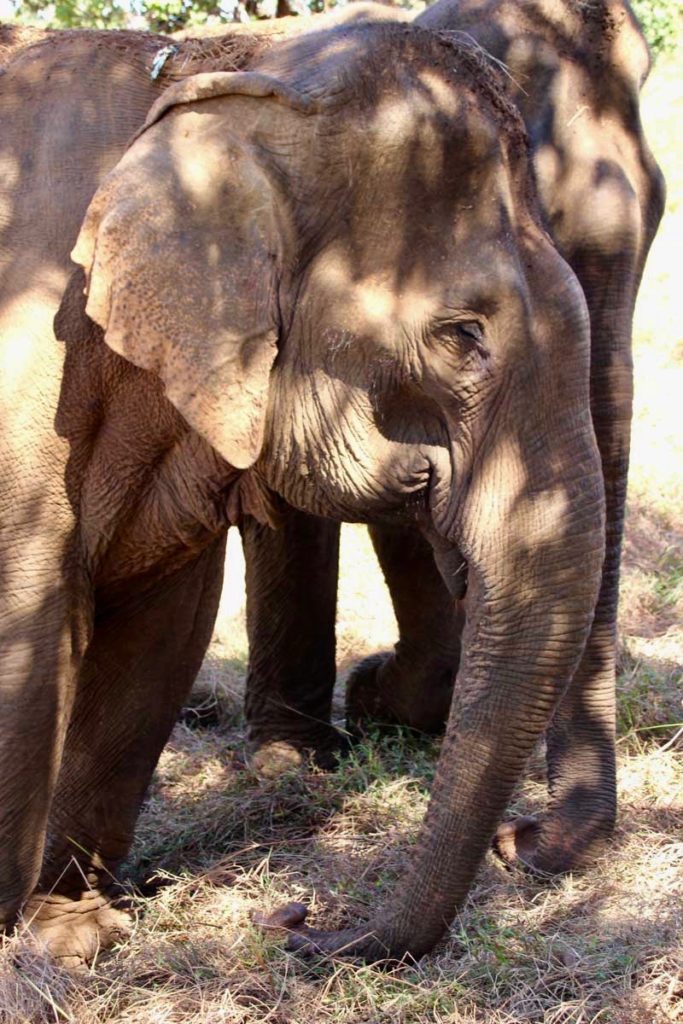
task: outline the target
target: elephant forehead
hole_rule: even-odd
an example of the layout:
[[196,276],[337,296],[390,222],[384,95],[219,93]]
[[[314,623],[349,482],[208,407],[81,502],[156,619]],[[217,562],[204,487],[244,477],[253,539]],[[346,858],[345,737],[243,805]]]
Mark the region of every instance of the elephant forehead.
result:
[[490,159],[499,152],[499,140],[496,128],[467,90],[457,87],[454,82],[430,70],[423,70],[416,76],[411,87],[398,92],[393,90],[378,99],[369,115],[369,125],[363,127],[366,142],[385,156],[398,155],[409,158],[412,163],[425,164],[426,158],[432,163],[434,171],[442,172],[444,159],[458,146],[460,158],[466,158],[468,162]]
[[376,140],[384,144],[409,140],[412,134],[427,125],[434,129],[437,115],[440,110],[450,118],[456,116],[461,106],[461,100],[451,86],[437,76],[423,72],[419,80],[424,80],[425,90],[412,89],[408,92],[400,92],[392,91],[379,99],[371,117],[372,130]]
[[327,310],[334,316],[342,316],[348,328],[352,330],[390,324],[394,329],[396,324],[411,325],[426,322],[439,307],[439,296],[435,287],[419,268],[407,276],[398,288],[392,273],[384,271],[359,276],[349,256],[340,247],[328,249],[319,257],[311,269],[310,284],[319,297],[323,297]]

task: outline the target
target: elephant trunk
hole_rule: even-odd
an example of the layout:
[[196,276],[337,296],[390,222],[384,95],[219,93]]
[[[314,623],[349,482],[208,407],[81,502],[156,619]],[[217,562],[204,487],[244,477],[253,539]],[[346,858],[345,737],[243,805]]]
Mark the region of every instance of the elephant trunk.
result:
[[[411,862],[388,907],[363,928],[333,934],[307,932],[291,941],[295,948],[310,941],[329,952],[341,950],[370,959],[423,955],[441,938],[462,903],[528,757],[576,670],[590,629],[600,581],[604,550],[604,496],[601,467],[584,395],[584,405],[572,404],[545,416],[544,435],[538,433],[539,421],[512,439],[493,438],[488,457],[472,478],[476,482],[459,513],[457,543],[469,563],[467,618],[460,669],[429,807]],[[552,436],[553,444],[547,450],[538,438]]]
[[[420,956],[438,940],[460,906],[532,748],[546,726],[579,661],[591,625],[603,561],[603,490],[599,459],[590,427],[572,417],[563,451],[524,467],[518,459],[513,475],[498,442],[486,468],[478,474],[479,486],[462,513],[460,543],[469,563],[468,619],[464,637],[464,652],[429,808],[409,875],[399,887],[404,896],[398,909],[377,925],[377,934],[395,955],[406,950]],[[500,489],[491,486],[504,475],[518,483],[502,499]]]

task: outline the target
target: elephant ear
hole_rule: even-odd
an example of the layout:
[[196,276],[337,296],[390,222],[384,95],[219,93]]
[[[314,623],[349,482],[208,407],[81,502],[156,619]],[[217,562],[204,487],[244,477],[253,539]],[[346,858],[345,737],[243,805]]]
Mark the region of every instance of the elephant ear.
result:
[[284,122],[307,111],[307,102],[275,79],[252,73],[200,74],[173,87],[161,96],[126,154],[104,182],[91,203],[72,257],[86,270],[87,314],[104,329],[105,342],[118,354],[161,378],[168,398],[188,422],[235,468],[246,468],[256,461],[263,441],[270,369],[277,354],[278,320],[277,286],[282,249],[274,192],[265,169],[257,159],[254,135],[296,130]]

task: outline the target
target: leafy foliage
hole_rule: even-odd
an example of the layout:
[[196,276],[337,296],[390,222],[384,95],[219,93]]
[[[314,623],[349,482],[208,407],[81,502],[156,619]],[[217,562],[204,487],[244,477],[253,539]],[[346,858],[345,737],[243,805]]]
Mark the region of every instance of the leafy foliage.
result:
[[[128,26],[166,33],[193,26],[271,17],[294,13],[317,12],[336,5],[337,0],[10,0],[18,20],[37,23],[54,28],[118,28]],[[678,44],[683,26],[683,6],[679,0],[631,0],[632,6],[654,54],[673,51]],[[423,0],[396,0],[398,6],[411,8],[424,6]]]
[[45,0],[24,0],[20,3],[13,3],[19,20],[29,22],[36,22],[50,27],[63,28],[76,28],[80,27],[97,28],[119,28],[125,25],[128,13],[117,0],[57,0],[53,3],[49,3]]
[[632,6],[654,55],[664,52],[670,52],[675,49],[681,36],[681,31],[683,27],[683,7],[679,0],[631,0]]
[[[150,29],[157,32],[170,33],[190,25],[198,25],[206,23],[209,19],[222,20],[233,20],[225,17],[220,0],[144,0],[139,5],[139,11]],[[226,9],[225,14],[233,13]]]
[[322,10],[324,5],[323,0],[9,0],[17,20],[53,28],[115,28],[130,27],[168,33],[195,26],[271,17]]

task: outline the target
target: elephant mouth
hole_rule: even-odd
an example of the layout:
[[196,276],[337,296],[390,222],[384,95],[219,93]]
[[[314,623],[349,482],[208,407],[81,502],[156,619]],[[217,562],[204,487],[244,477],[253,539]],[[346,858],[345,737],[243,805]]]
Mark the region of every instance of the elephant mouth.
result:
[[454,493],[457,477],[451,449],[444,446],[434,446],[429,448],[428,459],[430,464],[429,479],[424,492],[424,500],[425,512],[431,526],[439,536],[447,540],[453,540],[455,514],[457,506]]
[[407,467],[403,461],[385,471],[385,486],[367,504],[367,519],[377,518],[389,521],[413,521],[437,532],[440,536],[447,537],[447,525],[453,511],[452,483],[454,478],[452,463],[448,450],[444,447],[430,446],[420,447],[419,458],[411,460]]

